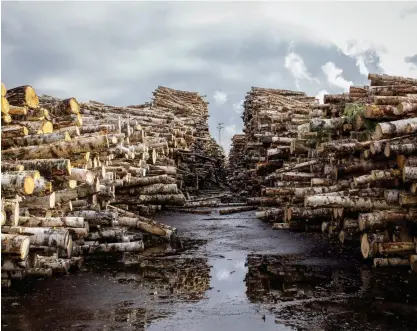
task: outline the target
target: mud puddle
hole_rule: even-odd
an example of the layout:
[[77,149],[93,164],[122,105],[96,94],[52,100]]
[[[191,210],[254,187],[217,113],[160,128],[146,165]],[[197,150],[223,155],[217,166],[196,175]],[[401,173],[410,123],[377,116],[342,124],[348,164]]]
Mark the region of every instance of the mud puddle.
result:
[[405,269],[374,269],[359,262],[354,252],[326,243],[320,235],[271,230],[269,225],[256,220],[252,211],[241,214],[214,216],[188,214],[162,215],[159,220],[179,229],[182,238],[172,245],[160,245],[140,255],[127,254],[110,259],[87,260],[82,272],[46,280],[36,280],[19,288],[2,292],[2,329],[7,330],[97,330],[186,330],[190,331],[233,330],[415,330],[417,311],[417,278]]

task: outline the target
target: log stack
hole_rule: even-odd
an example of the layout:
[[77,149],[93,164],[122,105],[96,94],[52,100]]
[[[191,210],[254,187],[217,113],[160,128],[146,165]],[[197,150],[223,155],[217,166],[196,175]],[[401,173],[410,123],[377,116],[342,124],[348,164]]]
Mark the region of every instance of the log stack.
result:
[[[74,97],[63,100],[46,95],[38,96],[31,86],[23,86],[7,90],[2,83],[2,174],[1,178],[2,202],[1,207],[2,241],[2,277],[4,285],[9,285],[12,278],[22,278],[28,275],[46,276],[55,273],[65,273],[80,266],[83,256],[125,252],[137,252],[175,237],[176,229],[156,222],[144,216],[152,214],[167,206],[183,206],[186,201],[184,193],[193,192],[211,183],[218,184],[223,174],[224,153],[209,136],[207,121],[207,106],[197,94],[193,94],[200,104],[186,97],[180,106],[168,103],[164,108],[152,103],[138,106],[124,107],[114,107],[97,102],[79,103]],[[200,186],[190,185],[178,164],[180,152],[187,153],[191,157],[183,161],[184,166],[202,178]],[[180,108],[191,109],[188,115],[176,116]],[[199,118],[195,112],[201,108],[201,120],[193,122],[192,118]],[[205,173],[199,174],[199,167],[204,167]],[[201,145],[194,143],[200,140],[205,142]],[[195,157],[198,151],[202,158]],[[161,95],[158,102],[165,100]]]
[[[324,97],[324,104],[318,104],[299,94],[284,97],[291,100],[296,95],[296,100],[281,106],[291,110],[290,118],[280,134],[272,133],[274,117],[284,109],[271,105],[271,97],[255,98],[256,94],[246,100],[244,113],[246,146],[246,156],[254,162],[245,164],[252,191],[246,202],[260,205],[257,215],[260,219],[272,221],[274,229],[319,230],[331,237],[336,237],[342,244],[350,243],[361,249],[364,258],[373,260],[374,266],[407,265],[416,270],[416,250],[417,234],[414,215],[417,202],[415,173],[417,169],[417,80],[393,76],[369,74],[370,86],[350,87],[350,94],[328,95]],[[271,109],[263,122],[259,122],[259,116],[253,117],[254,109],[265,108],[269,105]],[[265,103],[260,107],[259,98]],[[281,121],[285,115],[279,114]]]

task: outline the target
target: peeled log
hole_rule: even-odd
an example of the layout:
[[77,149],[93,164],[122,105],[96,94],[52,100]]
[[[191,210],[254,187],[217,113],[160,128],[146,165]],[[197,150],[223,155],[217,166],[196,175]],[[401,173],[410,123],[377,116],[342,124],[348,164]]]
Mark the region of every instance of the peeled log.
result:
[[21,86],[11,89],[7,90],[6,97],[11,105],[18,106],[27,106],[30,108],[34,108],[38,107],[39,103],[39,100],[34,89],[31,86],[27,85],[25,86]]
[[305,197],[305,207],[310,207],[315,208],[319,207],[326,208],[349,208],[353,210],[370,210],[374,209],[378,210],[385,209],[395,209],[395,206],[390,205],[384,200],[367,198],[357,197],[330,196],[325,196],[316,195]]
[[7,92],[7,90],[3,82],[1,82],[1,95],[2,97],[6,96]]
[[31,146],[18,148],[14,148],[3,151],[2,156],[5,158],[15,158],[23,160],[56,158],[69,158],[74,154],[83,153],[91,151],[97,152],[106,151],[109,147],[109,143],[106,135],[101,136],[96,136],[85,138],[73,139],[75,140],[52,143],[48,145]]
[[24,195],[28,195],[33,193],[35,187],[35,183],[33,177],[29,175],[25,174],[15,174],[6,172],[1,174],[1,185],[2,193],[7,194],[15,194],[20,193]]
[[[21,235],[15,234],[7,234],[1,233],[1,251],[2,255],[5,254],[9,254],[15,256],[21,260],[25,260],[29,254],[30,240],[28,236]],[[4,256],[1,257],[4,258]]]

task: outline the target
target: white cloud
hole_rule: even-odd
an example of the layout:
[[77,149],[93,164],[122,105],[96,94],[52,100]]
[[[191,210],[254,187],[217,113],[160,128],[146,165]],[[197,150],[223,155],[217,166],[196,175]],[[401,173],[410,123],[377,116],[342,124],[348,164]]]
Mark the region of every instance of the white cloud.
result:
[[353,83],[352,81],[348,81],[342,76],[343,70],[337,67],[336,66],[333,62],[328,62],[321,67],[323,72],[326,76],[329,84],[340,88],[344,90],[344,91],[348,91],[350,86],[354,84]]
[[355,59],[357,60],[356,64],[358,67],[361,74],[367,77],[368,77],[369,71],[366,65],[363,57],[361,56],[360,56]]
[[214,101],[215,99],[216,104],[221,105],[225,104],[227,102],[228,98],[226,93],[219,91],[215,91],[214,96],[213,94]]
[[243,111],[243,104],[244,100],[241,100],[235,103],[234,102],[232,106],[234,110],[237,114],[241,114]]
[[224,280],[228,280],[230,277],[230,272],[226,270],[219,270],[216,274],[216,276],[217,280],[221,281]]
[[299,88],[299,80],[303,80],[303,79],[307,80],[312,81],[314,80],[318,82],[319,81],[315,78],[311,77],[311,75],[308,71],[304,62],[303,58],[299,55],[293,52],[291,52],[285,57],[285,61],[284,65],[292,74],[295,78],[297,87]]
[[225,127],[225,131],[230,135],[232,135],[236,134],[236,125],[234,124],[232,125],[230,125]]
[[327,90],[320,90],[316,96],[314,97],[319,100],[320,104],[324,104],[324,95],[329,93],[328,92]]

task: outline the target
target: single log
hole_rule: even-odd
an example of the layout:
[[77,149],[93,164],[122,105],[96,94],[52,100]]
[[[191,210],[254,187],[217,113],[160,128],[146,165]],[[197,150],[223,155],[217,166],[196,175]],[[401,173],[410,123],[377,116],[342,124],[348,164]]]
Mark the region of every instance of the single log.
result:
[[112,224],[114,225],[118,225],[141,229],[141,230],[151,234],[163,237],[167,239],[171,239],[171,238],[177,231],[175,228],[159,223],[147,218],[143,217],[119,217],[117,221]]
[[7,90],[6,97],[8,99],[9,103],[15,106],[27,106],[30,108],[34,108],[38,107],[39,103],[39,100],[34,89],[31,86],[27,85],[25,86],[21,86]]
[[1,82],[1,95],[2,97],[6,96],[7,92],[7,90],[3,82]]
[[299,207],[291,207],[286,210],[286,221],[290,221],[296,219],[322,219],[331,218],[333,213],[332,214],[332,209],[328,208],[311,209]]
[[18,258],[22,260],[26,259],[29,253],[30,242],[30,238],[27,236],[16,234],[7,234],[1,233],[1,254],[9,254]]
[[53,209],[55,206],[55,191],[50,194],[45,196],[39,197],[26,197],[20,204],[21,207],[26,207],[30,209]]
[[78,182],[86,183],[90,185],[94,184],[94,173],[91,171],[85,169],[79,168],[71,168],[71,175],[64,177],[68,180],[74,180]]
[[40,121],[18,121],[17,124],[21,126],[23,126],[27,128],[29,133],[32,134],[49,134],[53,132],[53,127],[52,122],[51,122],[47,120],[44,120]]
[[33,177],[23,172],[21,173],[6,172],[1,174],[1,189],[3,194],[10,194],[14,195],[20,193],[24,195],[28,195],[33,193],[35,187],[35,183]]
[[14,148],[3,151],[2,156],[6,158],[16,158],[24,160],[36,159],[59,158],[68,158],[74,154],[87,152],[93,150],[96,152],[106,151],[109,147],[107,136],[93,136],[95,137],[82,138],[61,142],[52,143],[48,145],[28,146],[29,147]]
[[83,217],[48,217],[50,218],[42,217],[33,217],[35,216],[23,217],[21,216],[19,219],[19,225],[26,227],[57,227],[80,228],[85,228],[86,224]]
[[29,134],[29,130],[24,126],[17,125],[14,125],[10,126],[6,126],[8,127],[2,126],[1,131],[1,138],[4,139],[18,137],[23,137],[28,135]]
[[417,101],[413,102],[412,102],[405,101],[398,104],[395,110],[395,114],[398,115],[403,115],[413,113],[413,114],[417,112]]
[[392,266],[396,267],[405,266],[409,266],[410,264],[409,259],[397,258],[374,258],[373,263],[374,267],[387,267]]
[[389,209],[395,209],[395,206],[390,205],[384,200],[358,197],[328,196],[312,195],[314,196],[305,196],[305,207],[310,207],[315,208],[319,207],[326,208],[332,208],[336,207],[350,208],[353,210],[370,210],[374,209],[378,210]]
[[128,189],[122,190],[118,190],[119,195],[120,194],[130,194],[139,195],[141,194],[146,195],[167,194],[178,194],[178,189],[177,184],[166,184],[158,183],[160,184],[155,184],[147,186],[132,187]]
[[366,234],[366,233],[361,236],[361,252],[364,259],[372,258],[378,251],[378,243],[381,243],[385,241],[384,235],[382,234]]
[[406,181],[412,182],[416,182],[417,180],[417,167],[404,166],[402,170],[402,178],[404,182],[408,182]]
[[49,134],[33,135],[22,137],[2,139],[1,144],[2,148],[18,147],[27,146],[47,144],[50,143],[63,140],[67,141],[72,140],[67,132],[56,132]]
[[384,243],[378,243],[378,251],[380,254],[387,255],[400,253],[409,252],[415,252],[416,248],[416,243],[412,242],[386,242]]
[[398,155],[411,155],[417,152],[417,144],[415,143],[403,143],[393,144],[387,143],[385,147],[384,154],[388,157]]
[[415,195],[408,194],[404,193],[400,193],[399,196],[399,203],[402,207],[403,206],[417,205],[417,196]]
[[143,241],[134,241],[136,242],[118,243],[110,243],[91,245],[81,245],[76,249],[79,251],[84,252],[88,254],[102,253],[121,252],[140,252],[144,250],[144,245]]
[[[123,188],[127,187],[146,186],[152,185],[155,184],[173,184],[177,181],[173,178],[167,175],[161,175],[159,176],[146,177],[136,178],[132,178],[128,183],[124,182]],[[116,189],[120,187],[121,189],[121,187],[117,185]]]
[[378,123],[376,126],[374,135],[377,140],[394,136],[405,135],[407,132],[407,128],[409,124],[416,124],[417,122],[417,118],[410,118],[408,119],[404,119],[390,122]]
[[43,95],[39,97],[40,105],[45,108],[49,110],[52,115],[57,116],[61,116],[75,114],[79,114],[80,110],[80,106],[78,102],[75,98],[70,98],[62,100],[47,95]]
[[118,214],[117,212],[111,211],[105,211],[85,210],[81,210],[79,211],[74,211],[69,214],[69,216],[82,218],[90,224],[88,225],[112,225],[113,222],[117,220]]
[[394,203],[394,204],[398,202],[399,196],[400,191],[398,190],[393,189],[389,189],[384,191],[384,198],[387,203]]
[[63,249],[67,249],[68,244],[70,238],[68,230],[62,229],[53,228],[33,227],[15,227],[11,229],[21,232],[20,233],[30,234],[30,244],[36,246],[43,246],[54,247]]
[[343,125],[347,123],[347,118],[345,117],[337,117],[329,119],[315,118],[314,118],[310,120],[310,130],[314,132],[320,131],[333,130],[342,129]]
[[11,115],[25,116],[27,115],[29,110],[28,109],[25,105],[25,107],[13,106],[9,106],[9,112],[7,112]]
[[219,214],[221,215],[237,213],[249,211],[255,210],[256,208],[256,206],[246,206],[242,207],[234,208],[219,210]]
[[169,205],[176,205],[183,206],[185,202],[185,198],[183,194],[168,194],[164,195],[160,194],[150,195],[138,195],[134,197],[128,196],[116,196],[116,203],[133,204],[146,204]]

